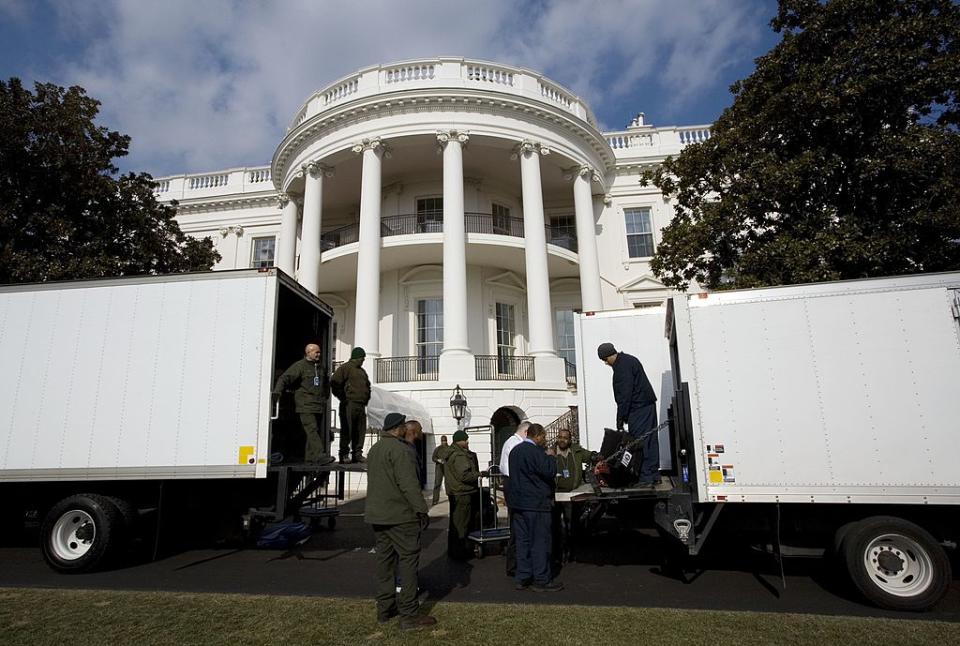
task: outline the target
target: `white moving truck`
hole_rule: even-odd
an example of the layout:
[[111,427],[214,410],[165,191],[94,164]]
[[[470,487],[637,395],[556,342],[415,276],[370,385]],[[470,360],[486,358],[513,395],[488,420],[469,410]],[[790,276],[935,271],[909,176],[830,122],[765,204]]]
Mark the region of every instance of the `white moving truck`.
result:
[[[859,590],[873,602],[888,609],[928,609],[944,595],[953,578],[948,553],[960,537],[960,276],[959,272],[678,296],[671,299],[664,318],[669,367],[663,365],[662,349],[653,342],[649,311],[579,316],[581,360],[605,369],[594,353],[599,342],[611,341],[649,363],[652,383],[661,382],[661,400],[669,397],[670,443],[669,489],[632,496],[652,503],[656,525],[696,554],[719,517],[730,516],[717,526],[767,529],[776,547],[821,548],[837,555]],[[610,389],[609,368],[605,376],[579,378],[585,412],[581,434],[592,449],[603,431],[591,425],[610,405],[602,391]],[[582,500],[624,496],[622,492],[600,491]],[[644,341],[628,338],[631,317]]]
[[245,513],[266,504],[267,518],[285,516],[290,473],[269,466],[272,426],[281,440],[295,436],[296,426],[283,418],[272,423],[278,404],[270,394],[277,375],[302,356],[306,343],[320,344],[322,373],[329,375],[332,310],[281,272],[269,269],[96,280],[0,287],[0,491],[5,503],[6,524],[28,509],[39,514],[43,554],[51,566],[60,571],[84,571],[96,568],[121,549],[139,509],[163,514],[183,506],[232,508]]

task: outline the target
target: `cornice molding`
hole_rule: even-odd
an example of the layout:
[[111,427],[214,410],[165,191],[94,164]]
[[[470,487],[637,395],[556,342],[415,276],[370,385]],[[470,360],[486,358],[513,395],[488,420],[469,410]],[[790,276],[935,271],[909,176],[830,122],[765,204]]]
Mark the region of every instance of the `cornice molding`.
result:
[[289,160],[314,142],[347,127],[376,118],[431,112],[440,114],[453,111],[481,113],[534,122],[553,131],[559,135],[571,137],[571,143],[585,148],[601,159],[605,170],[612,170],[616,164],[615,155],[601,132],[573,115],[549,104],[519,97],[493,96],[474,90],[461,90],[453,96],[449,89],[442,93],[437,90],[430,92],[416,91],[386,94],[345,103],[329,112],[313,116],[289,131],[278,146],[271,164],[272,178],[279,188],[286,178]]
[[278,192],[264,195],[253,196],[247,195],[226,196],[210,198],[195,199],[179,202],[176,208],[178,214],[184,214],[211,211],[217,211],[237,209],[249,209],[261,207],[271,207],[276,208],[279,196]]

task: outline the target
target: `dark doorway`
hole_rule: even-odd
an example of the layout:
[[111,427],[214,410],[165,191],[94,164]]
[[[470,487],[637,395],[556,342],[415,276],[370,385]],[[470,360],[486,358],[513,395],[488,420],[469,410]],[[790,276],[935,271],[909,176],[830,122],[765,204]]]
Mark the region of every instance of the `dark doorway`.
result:
[[493,437],[493,459],[495,464],[499,464],[501,450],[504,443],[515,431],[521,420],[518,410],[510,407],[502,407],[495,411],[491,418],[490,423],[494,430]]

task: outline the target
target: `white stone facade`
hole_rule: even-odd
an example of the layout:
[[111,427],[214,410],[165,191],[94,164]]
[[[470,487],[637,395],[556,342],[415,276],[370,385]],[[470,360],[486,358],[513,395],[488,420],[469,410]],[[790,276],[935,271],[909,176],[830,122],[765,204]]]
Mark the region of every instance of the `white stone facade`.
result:
[[178,222],[187,234],[212,237],[222,258],[217,270],[255,266],[257,251],[334,307],[336,324],[335,359],[343,361],[357,344],[368,352],[367,370],[378,386],[419,400],[431,413],[435,435],[455,430],[448,403],[453,387],[461,385],[469,401],[468,426],[488,424],[496,410],[506,407],[537,422],[548,423],[578,403],[568,355],[572,339],[557,327],[569,311],[611,309],[662,303],[669,293],[650,272],[648,261],[673,210],[656,188],[640,186],[639,174],[689,144],[709,137],[709,126],[653,128],[640,116],[622,132],[601,132],[588,105],[566,89],[535,72],[505,65],[454,58],[441,58],[365,68],[311,95],[299,110],[268,166],[160,178],[158,198],[179,201]]

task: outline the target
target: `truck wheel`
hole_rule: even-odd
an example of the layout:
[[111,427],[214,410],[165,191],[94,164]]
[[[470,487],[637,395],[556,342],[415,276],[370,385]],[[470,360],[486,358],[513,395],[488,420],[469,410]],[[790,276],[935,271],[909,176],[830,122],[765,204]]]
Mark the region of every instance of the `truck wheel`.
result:
[[858,590],[869,600],[880,607],[893,610],[919,611],[929,609],[944,596],[952,579],[950,562],[944,550],[927,531],[911,522],[897,517],[869,517],[850,528],[843,542],[843,554],[848,573]]
[[55,505],[46,515],[41,530],[41,545],[44,558],[54,570],[65,573],[78,573],[91,571],[105,564],[113,554],[122,528],[123,520],[117,507],[106,497],[93,494],[81,494],[68,497]]

